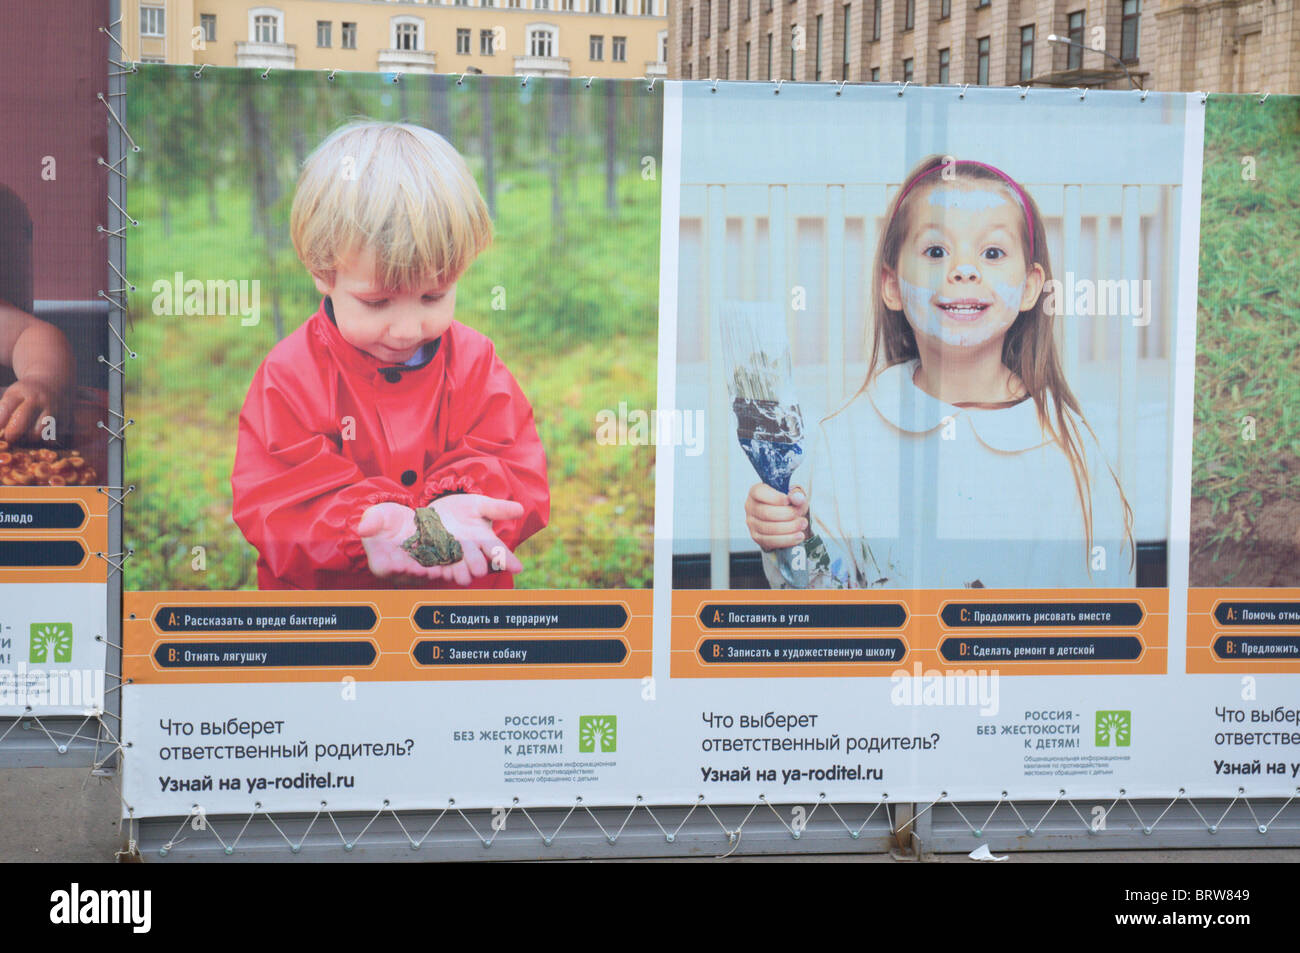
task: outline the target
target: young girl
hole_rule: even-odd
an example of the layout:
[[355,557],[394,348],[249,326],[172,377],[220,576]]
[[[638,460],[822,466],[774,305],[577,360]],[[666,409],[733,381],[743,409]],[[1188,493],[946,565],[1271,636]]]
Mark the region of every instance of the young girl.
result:
[[811,588],[1028,588],[1131,586],[1134,556],[1131,508],[1062,372],[1057,356],[1053,310],[1043,290],[1051,275],[1044,223],[1032,198],[1006,174],[984,163],[932,156],[912,170],[892,203],[876,251],[872,283],[876,326],[867,377],[861,390],[808,437],[809,451],[788,495],[757,483],[746,499],[747,523],[773,587],[786,586],[773,551],[802,545]]

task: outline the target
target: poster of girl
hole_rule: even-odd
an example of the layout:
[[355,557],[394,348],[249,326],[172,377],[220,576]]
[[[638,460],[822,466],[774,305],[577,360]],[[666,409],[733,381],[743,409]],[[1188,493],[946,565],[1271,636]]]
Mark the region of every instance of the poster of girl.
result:
[[[859,588],[1107,587],[1131,585],[1135,554],[1132,510],[1125,492],[1067,380],[1059,356],[1060,310],[1052,299],[1052,270],[1043,218],[1033,197],[1005,172],[980,160],[932,155],[913,167],[888,207],[876,247],[870,294],[875,323],[865,381],[848,402],[809,428],[805,459],[786,494],[759,481],[745,499],[746,527],[764,554],[764,570],[774,587]],[[802,573],[780,572],[776,554],[790,548]]]

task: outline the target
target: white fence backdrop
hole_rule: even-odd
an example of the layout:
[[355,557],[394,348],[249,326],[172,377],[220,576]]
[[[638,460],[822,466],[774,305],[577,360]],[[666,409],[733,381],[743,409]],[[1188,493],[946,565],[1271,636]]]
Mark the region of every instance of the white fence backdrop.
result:
[[[703,455],[677,454],[674,553],[712,555],[712,586],[728,585],[727,554],[757,550],[744,527],[743,501],[756,476],[736,442],[720,360],[716,321],[711,319],[724,299],[785,303],[797,387],[810,426],[861,387],[871,344],[870,287],[872,261],[884,214],[907,169],[927,151],[999,163],[998,148],[926,149],[904,162],[900,136],[898,154],[877,165],[898,170],[887,182],[848,178],[865,165],[842,149],[808,164],[803,143],[768,145],[795,152],[786,168],[799,170],[786,181],[757,183],[748,175],[707,179],[727,166],[714,160],[700,163],[706,175],[691,177],[691,163],[683,156],[679,263],[677,407],[705,410],[707,443]],[[1149,282],[1151,312],[1145,327],[1127,315],[1061,316],[1058,337],[1068,378],[1103,446],[1118,471],[1135,513],[1135,535],[1139,541],[1163,541],[1168,537],[1168,463],[1170,451],[1171,359],[1175,321],[1181,168],[1171,147],[1136,170],[1131,163],[1109,161],[1081,167],[1078,152],[1096,151],[1093,144],[1056,163],[1048,152],[1038,159],[1039,180],[1008,169],[1037,201],[1046,226],[1053,276],[1059,280]],[[805,309],[792,308],[792,291],[803,289]],[[714,145],[730,131],[715,130]]]

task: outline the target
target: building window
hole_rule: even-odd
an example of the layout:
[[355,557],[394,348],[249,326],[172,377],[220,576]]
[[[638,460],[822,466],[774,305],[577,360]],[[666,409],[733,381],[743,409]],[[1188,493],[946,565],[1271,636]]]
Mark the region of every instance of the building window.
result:
[[744,0],[744,21],[748,22],[751,18],[752,14],[752,0]]
[[693,64],[687,63],[685,67],[685,73],[686,71],[685,79],[689,80],[693,78]]
[[941,0],[940,7],[940,20],[947,19],[951,16],[951,0]]
[[702,77],[705,78],[712,78],[710,70],[711,64],[711,58],[707,54],[704,59]]
[[842,74],[841,79],[846,82],[849,78],[850,58],[850,30],[851,4],[847,3],[843,5]]
[[873,15],[872,40],[879,40],[881,36],[882,6],[883,0],[874,0]]
[[1141,0],[1123,0],[1122,12],[1121,45],[1120,58],[1126,62],[1135,62],[1139,57],[1139,27],[1141,8]]
[[1033,24],[1020,27],[1020,64],[1019,77],[1021,82],[1028,82],[1033,75],[1034,29]]
[[276,13],[255,13],[253,17],[251,41],[262,43],[278,43],[280,34],[280,15]]
[[773,77],[772,71],[773,63],[773,35],[769,32],[766,37],[767,41],[766,74],[766,80],[771,81]]
[[614,0],[613,5],[613,11],[615,15],[626,15],[628,6],[627,0]]
[[977,38],[977,85],[989,85],[990,36]]
[[454,5],[463,6],[468,6],[468,0],[454,0]]
[[534,10],[550,10],[550,0],[534,0]]
[[341,23],[341,48],[346,49],[357,49],[357,22],[345,22]]
[[991,4],[991,0],[978,0],[977,5],[977,9],[989,7]]
[[494,55],[495,51],[494,46],[494,35],[492,30],[488,29],[480,29],[480,55],[489,56]]
[[729,29],[730,13],[730,0],[722,0],[722,4],[720,22],[720,32]]
[[666,29],[658,33],[657,37],[658,59],[658,63],[666,63],[667,59],[667,40],[668,34]]
[[522,7],[522,0],[508,0],[508,7],[517,9]]
[[913,29],[915,25],[915,0],[906,0],[905,5],[905,20],[904,29],[909,30]]
[[702,37],[708,39],[711,35],[711,0],[704,0],[702,7]]
[[332,46],[332,21],[326,21],[318,20],[316,23],[316,38],[317,46],[327,48]]
[[615,62],[626,62],[627,58],[627,38],[624,36],[612,36],[612,42],[611,59]]
[[589,40],[589,58],[594,61],[599,61],[603,60],[603,35],[590,35]]
[[143,37],[161,37],[165,35],[165,11],[163,7],[147,6],[141,5],[140,10],[140,32]]
[[693,21],[694,7],[687,7],[685,17],[685,26],[683,40],[683,47],[693,45],[693,38],[694,34]]
[[528,30],[529,42],[529,51],[531,56],[547,58],[554,56],[554,52],[556,41],[554,28],[546,27],[533,27]]
[[480,6],[485,8],[494,7],[496,4],[496,0],[480,0]]
[[589,0],[589,12],[598,14],[603,12],[603,0]]
[[870,76],[870,81],[875,83],[880,81],[880,67],[875,67],[871,69]]
[[[1084,11],[1075,11],[1068,14],[1068,39],[1073,43],[1082,45],[1084,38],[1085,15]],[[1083,50],[1078,46],[1068,46],[1067,69],[1080,69],[1082,65],[1082,56]]]
[[[789,79],[793,82],[796,78],[796,56],[795,43],[791,41],[789,53]],[[791,33],[797,35],[799,28],[797,24],[791,26]]]
[[409,21],[395,21],[393,25],[393,49],[422,49],[420,42],[420,24]]
[[818,14],[816,18],[815,41],[816,45],[815,54],[815,81],[821,81],[822,77],[822,57],[823,35],[823,14]]
[[751,78],[751,42],[746,40],[745,47],[745,72],[744,79],[748,82]]
[[641,0],[640,5],[640,14],[643,16],[654,16],[654,0]]
[[945,85],[950,82],[950,48],[946,48],[938,50],[938,84]]
[[907,58],[903,60],[902,69],[904,82],[912,82],[914,75],[914,60],[911,58]]
[[765,10],[770,13],[773,9],[773,0],[765,0]]
[[200,14],[200,25],[204,42],[216,42],[216,14]]
[[577,12],[576,0],[561,0],[560,5],[560,9],[567,12]]
[[456,51],[458,55],[471,55],[471,50],[472,30],[467,28],[458,28],[456,31]]

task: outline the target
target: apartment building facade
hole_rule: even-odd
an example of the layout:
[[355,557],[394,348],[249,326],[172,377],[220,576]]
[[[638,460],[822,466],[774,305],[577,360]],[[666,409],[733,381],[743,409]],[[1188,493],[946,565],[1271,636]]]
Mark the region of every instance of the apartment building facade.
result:
[[123,54],[129,61],[287,69],[324,69],[417,73],[468,73],[625,78],[667,76],[667,0],[324,0],[122,0]]
[[[670,14],[669,77],[685,79],[893,82],[928,84],[1033,85],[1125,89],[1137,84],[1148,89],[1300,93],[1300,0],[679,0]],[[1072,42],[1049,41],[1052,35]]]

